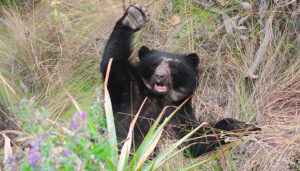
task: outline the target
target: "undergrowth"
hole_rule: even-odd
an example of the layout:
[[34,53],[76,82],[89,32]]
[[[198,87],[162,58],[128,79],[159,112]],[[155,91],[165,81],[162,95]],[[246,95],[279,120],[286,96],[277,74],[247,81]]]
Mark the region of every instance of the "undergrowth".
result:
[[[109,163],[109,158],[111,151],[111,147],[106,138],[106,124],[102,110],[97,104],[94,105],[90,108],[88,113],[82,112],[77,112],[71,121],[62,123],[49,120],[49,113],[43,108],[39,108],[35,107],[32,100],[23,100],[19,108],[18,118],[23,118],[18,121],[18,125],[22,125],[22,133],[17,139],[22,139],[23,145],[26,141],[29,145],[28,147],[17,146],[18,148],[14,149],[14,154],[4,153],[4,158],[3,162],[5,170],[77,170],[79,169],[91,170],[103,169],[111,170],[114,168]],[[4,148],[7,152],[10,147],[6,144]],[[66,125],[63,127],[59,125]]]
[[[262,133],[239,138],[225,154],[197,168],[207,170],[280,170],[299,169],[300,76],[300,18],[298,1],[228,1],[158,0],[150,3],[151,22],[137,34],[135,49],[143,45],[162,50],[178,53],[197,53],[200,57],[200,72],[199,87],[193,98],[194,109],[200,121],[209,123],[222,118],[230,117],[256,124],[262,128]],[[101,105],[94,105],[95,100],[102,103],[102,97],[98,90],[101,85],[101,77],[99,73],[99,64],[103,48],[116,21],[123,14],[121,1],[78,0],[74,1],[60,0],[43,0],[26,6],[15,3],[9,6],[9,1],[3,1],[7,6],[1,6],[0,19],[0,97],[1,112],[11,116],[8,123],[17,124],[10,129],[27,133],[28,137],[14,137],[15,133],[8,134],[14,146],[14,153],[27,148],[22,146],[29,140],[35,140],[31,152],[35,154],[42,151],[37,168],[42,167],[46,169],[83,166],[93,167],[96,161],[98,169],[102,167],[101,162],[105,163],[109,152],[105,136],[105,123]],[[187,159],[180,153],[163,165],[166,170],[178,170],[207,159],[221,152],[221,149],[196,159]],[[78,118],[74,101],[82,107],[82,111],[89,111],[82,122],[84,129],[77,129],[78,136],[62,134],[61,126],[73,131],[69,124]],[[24,164],[16,163],[20,159],[4,160],[12,164],[4,167],[30,169],[30,151],[19,156],[25,160]],[[159,149],[163,151],[168,148],[167,144],[174,142],[164,135]],[[258,56],[258,66],[252,69]],[[58,122],[60,127],[54,125],[48,121]],[[132,59],[136,60],[137,52],[134,51]],[[90,145],[97,150],[84,149]],[[149,1],[134,1],[145,4]],[[106,169],[113,169],[106,165],[102,166]],[[72,155],[75,150],[79,157]],[[96,142],[90,142],[91,138],[95,138]],[[6,143],[3,137],[1,144]]]

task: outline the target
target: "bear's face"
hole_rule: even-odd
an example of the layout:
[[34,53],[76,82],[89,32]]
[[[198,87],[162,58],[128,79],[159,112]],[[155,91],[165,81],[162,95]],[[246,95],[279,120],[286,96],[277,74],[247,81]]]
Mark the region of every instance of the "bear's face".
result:
[[159,51],[155,50],[151,50],[144,46],[139,50],[139,58],[140,60],[137,65],[137,69],[145,85],[153,94],[166,100],[170,102],[175,102],[187,97],[192,94],[197,85],[197,70],[196,68],[199,62],[198,54],[183,55],[164,52]]

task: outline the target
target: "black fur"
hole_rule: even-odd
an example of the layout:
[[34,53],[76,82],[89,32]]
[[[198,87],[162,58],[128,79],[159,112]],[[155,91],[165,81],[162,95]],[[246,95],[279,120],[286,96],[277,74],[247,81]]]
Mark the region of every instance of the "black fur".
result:
[[[101,72],[104,79],[109,59],[113,58],[112,66],[108,84],[108,88],[111,98],[115,119],[117,135],[120,141],[126,138],[130,123],[134,114],[136,114],[143,100],[148,97],[137,121],[134,132],[134,141],[136,146],[139,146],[154,121],[166,106],[171,106],[165,112],[164,117],[168,116],[171,112],[187,98],[192,95],[197,86],[197,79],[198,73],[196,68],[199,62],[199,58],[195,53],[187,55],[164,52],[156,50],[151,50],[145,46],[141,47],[138,53],[140,61],[131,65],[128,59],[132,52],[132,41],[134,37],[134,33],[142,28],[147,21],[148,12],[135,5],[129,7],[122,18],[116,24],[112,32],[106,45],[101,63]],[[183,137],[199,124],[194,115],[190,99],[177,113],[169,123],[179,138]],[[215,137],[211,137],[198,139],[188,142],[187,144],[193,144],[189,149],[191,156],[196,157],[214,148],[218,143]],[[233,119],[224,119],[215,124],[215,128],[227,130],[231,130],[231,128],[239,128],[240,122]],[[136,17],[143,16],[145,22],[131,28],[131,26],[122,22],[125,18],[127,22],[133,20],[127,17],[130,15]],[[201,129],[192,138],[202,136],[206,133],[212,132]]]

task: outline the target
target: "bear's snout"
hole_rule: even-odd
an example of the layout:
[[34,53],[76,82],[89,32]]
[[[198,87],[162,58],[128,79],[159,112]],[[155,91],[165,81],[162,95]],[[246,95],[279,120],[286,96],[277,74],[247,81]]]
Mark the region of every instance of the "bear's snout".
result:
[[156,73],[155,76],[155,82],[157,83],[161,83],[166,79],[166,75],[163,73]]

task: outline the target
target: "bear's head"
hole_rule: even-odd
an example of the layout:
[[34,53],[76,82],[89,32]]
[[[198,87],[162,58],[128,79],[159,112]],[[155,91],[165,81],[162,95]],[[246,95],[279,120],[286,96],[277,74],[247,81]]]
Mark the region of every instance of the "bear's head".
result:
[[197,54],[193,53],[188,55],[177,54],[159,51],[157,50],[151,50],[145,46],[140,48],[138,53],[139,57],[139,61],[136,66],[137,70],[141,77],[146,87],[155,95],[161,97],[165,100],[170,102],[174,102],[179,101],[190,96],[196,88],[198,75],[197,66],[199,62],[199,58]]

